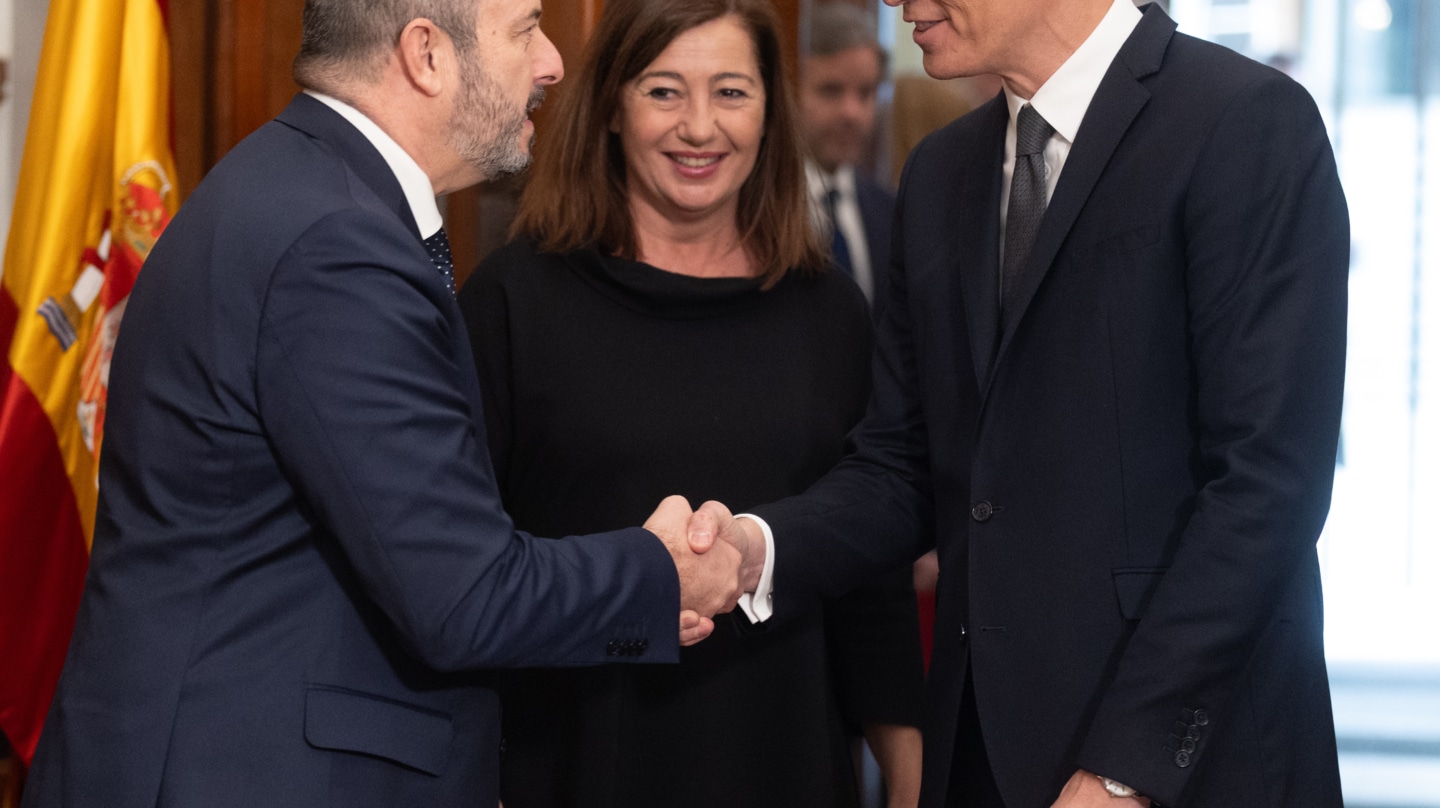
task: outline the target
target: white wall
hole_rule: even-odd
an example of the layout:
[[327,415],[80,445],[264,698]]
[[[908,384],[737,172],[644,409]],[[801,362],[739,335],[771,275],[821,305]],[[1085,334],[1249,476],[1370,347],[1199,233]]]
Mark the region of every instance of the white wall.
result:
[[5,99],[0,102],[0,255],[7,239],[23,150],[25,132],[48,8],[48,0],[0,0],[0,57],[7,61],[9,70],[5,88]]

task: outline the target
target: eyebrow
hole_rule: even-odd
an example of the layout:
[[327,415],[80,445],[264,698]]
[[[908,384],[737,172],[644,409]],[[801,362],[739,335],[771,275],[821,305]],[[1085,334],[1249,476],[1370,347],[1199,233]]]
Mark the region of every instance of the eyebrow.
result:
[[[654,78],[667,78],[684,84],[685,79],[681,74],[673,71],[650,71],[637,76],[635,80],[637,83],[644,80]],[[724,72],[711,77],[710,83],[733,79],[742,80],[752,84],[758,84],[757,80],[749,74],[736,72]]]

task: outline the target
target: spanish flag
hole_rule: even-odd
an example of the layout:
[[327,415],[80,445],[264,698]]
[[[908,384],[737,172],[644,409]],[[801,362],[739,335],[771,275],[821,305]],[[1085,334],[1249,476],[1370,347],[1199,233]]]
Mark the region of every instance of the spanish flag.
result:
[[102,445],[110,356],[131,289],[143,261],[178,204],[170,136],[169,50],[166,32],[167,0],[51,0],[0,289],[0,550],[0,726],[24,762],[31,760],[64,660],[86,572],[97,498],[97,463]]

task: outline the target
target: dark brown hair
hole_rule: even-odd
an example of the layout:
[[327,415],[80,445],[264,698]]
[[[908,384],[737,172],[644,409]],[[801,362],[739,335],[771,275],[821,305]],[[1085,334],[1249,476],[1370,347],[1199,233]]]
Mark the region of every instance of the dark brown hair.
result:
[[766,95],[764,135],[754,168],[738,192],[737,225],[749,257],[759,267],[766,289],[792,269],[812,274],[825,266],[825,256],[809,222],[808,197],[796,116],[784,72],[777,22],[770,0],[612,0],[606,4],[597,29],[584,51],[578,81],[564,90],[537,145],[535,167],[521,200],[512,234],[532,237],[543,252],[567,252],[587,247],[633,259],[639,252],[626,189],[626,167],[619,136],[610,131],[610,122],[620,114],[622,87],[643,71],[682,33],[711,21],[732,16],[748,31],[756,48]]

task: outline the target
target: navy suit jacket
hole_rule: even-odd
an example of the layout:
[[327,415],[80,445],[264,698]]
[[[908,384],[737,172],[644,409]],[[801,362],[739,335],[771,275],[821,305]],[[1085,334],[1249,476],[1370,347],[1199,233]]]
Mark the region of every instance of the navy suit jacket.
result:
[[878,328],[874,396],[849,457],[803,496],[755,510],[775,528],[775,613],[783,616],[808,591],[839,592],[876,568],[907,561],[923,551],[933,528],[941,566],[922,805],[945,805],[963,688],[972,676],[980,726],[999,790],[1012,808],[1047,806],[1078,767],[1116,778],[1171,808],[1233,808],[1238,805],[1339,807],[1340,793],[1323,651],[1320,576],[1315,544],[1329,506],[1343,385],[1348,265],[1348,214],[1323,123],[1311,98],[1293,81],[1228,50],[1176,33],[1174,22],[1152,4],[1111,65],[1083,120],[1004,321],[997,321],[1000,187],[1007,109],[1000,97],[921,142],[910,158],[900,190],[886,308]]
[[896,201],[895,194],[858,171],[855,173],[857,201],[861,216],[871,267],[873,295],[871,301],[872,312],[877,320],[883,308],[886,285],[885,277],[891,246],[891,233]]
[[553,542],[516,533],[501,507],[487,453],[481,402],[465,325],[450,290],[427,256],[399,184],[374,147],[341,116],[304,94],[217,165],[159,240],[135,287],[114,357],[93,555],[73,640],[30,776],[23,806],[472,806],[497,804],[499,705],[477,668],[677,659],[678,581],[667,550],[640,528]]

